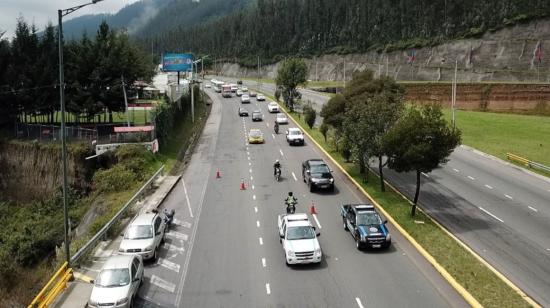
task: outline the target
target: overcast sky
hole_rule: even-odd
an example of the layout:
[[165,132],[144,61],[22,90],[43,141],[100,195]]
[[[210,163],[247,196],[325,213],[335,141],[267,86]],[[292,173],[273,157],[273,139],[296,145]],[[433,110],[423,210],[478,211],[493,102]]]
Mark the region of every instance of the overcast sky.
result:
[[[6,36],[11,39],[14,33],[17,17],[22,15],[29,24],[34,22],[38,29],[42,30],[49,20],[53,25],[57,24],[57,9],[64,9],[90,2],[92,0],[0,0],[0,31],[7,31]],[[127,5],[137,1],[138,0],[102,0],[104,1],[86,7],[79,10],[66,17],[68,19],[81,15],[103,13],[115,13],[122,8]]]

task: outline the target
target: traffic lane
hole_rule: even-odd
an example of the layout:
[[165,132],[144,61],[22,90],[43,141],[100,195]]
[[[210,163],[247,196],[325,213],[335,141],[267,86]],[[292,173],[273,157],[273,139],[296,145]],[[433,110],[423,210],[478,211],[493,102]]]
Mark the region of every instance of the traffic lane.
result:
[[[269,253],[277,259],[273,273],[277,278],[273,284],[272,293],[282,288],[283,303],[296,298],[303,298],[303,304],[316,300],[302,294],[310,292],[310,288],[324,290],[321,305],[329,299],[335,298],[341,302],[341,293],[333,294],[325,290],[346,290],[345,300],[355,302],[354,294],[367,295],[369,303],[376,302],[387,304],[388,298],[379,295],[398,288],[402,294],[408,294],[403,298],[413,298],[417,300],[402,302],[398,299],[392,299],[391,306],[421,306],[433,299],[435,305],[441,306],[450,303],[465,303],[456,293],[424,259],[390,226],[394,239],[394,247],[387,251],[371,251],[366,254],[376,254],[376,259],[365,259],[365,254],[357,251],[350,234],[344,231],[339,213],[340,205],[344,203],[358,203],[364,200],[345,182],[344,176],[333,167],[337,188],[334,194],[322,192],[310,194],[301,177],[301,160],[323,156],[311,146],[299,147],[291,147],[286,144],[284,134],[279,134],[275,141],[265,145],[275,145],[271,149],[258,151],[262,153],[269,153],[268,160],[273,160],[278,157],[282,158],[284,178],[281,183],[274,183],[269,194],[259,193],[261,201],[266,204],[264,214],[266,232],[272,231],[270,239],[275,245],[268,245]],[[284,265],[284,255],[281,245],[278,243],[276,217],[285,210],[282,201],[289,190],[295,193],[299,199],[297,211],[308,212],[313,201],[318,212],[318,219],[322,227],[320,241],[326,257],[320,268],[306,267],[308,273],[314,273],[298,277],[290,276],[301,267],[289,269]],[[274,182],[271,168],[264,168],[266,174],[260,177],[261,181]],[[331,277],[330,281],[324,281],[316,286],[317,276],[320,272],[322,277]],[[282,197],[271,200],[263,196],[273,195],[273,190]],[[403,272],[412,280],[402,279]],[[298,180],[287,175],[298,174]],[[372,280],[365,282],[363,277],[372,277]],[[436,291],[430,288],[444,286]],[[370,290],[369,294],[365,294],[365,289]],[[332,268],[332,265],[344,267]],[[416,265],[411,267],[411,261]],[[281,149],[284,155],[280,155]],[[388,272],[394,272],[388,276]],[[371,281],[377,281],[371,285]]]
[[252,209],[250,205],[250,190],[240,190],[240,183],[243,178],[249,184],[249,171],[246,154],[245,135],[246,128],[241,118],[238,117],[236,99],[219,99],[215,98],[222,106],[224,115],[221,121],[220,132],[212,164],[221,171],[221,179],[210,177],[206,190],[201,219],[191,257],[179,307],[202,307],[225,306],[231,307],[246,306],[262,306],[265,301],[263,288],[264,282],[261,276],[257,275],[259,254],[258,239],[254,232],[256,227],[243,222],[251,221]]
[[[550,305],[550,299],[547,291],[550,287],[550,260],[549,253],[528,235],[524,235],[479,209],[479,205],[470,203],[464,195],[425,179],[423,179],[419,200],[419,204],[424,211],[440,223],[514,283],[538,302],[544,306]],[[384,173],[387,180],[395,186],[410,199],[414,196],[415,180],[412,175],[400,174],[385,169]]]
[[452,155],[448,165],[456,176],[463,177],[473,177],[473,181],[480,187],[480,190],[485,191],[495,190],[500,192],[501,196],[513,201],[517,201],[522,203],[531,211],[550,217],[550,180],[541,178],[522,171],[517,167],[510,165],[505,165],[501,162],[486,157],[458,146]]

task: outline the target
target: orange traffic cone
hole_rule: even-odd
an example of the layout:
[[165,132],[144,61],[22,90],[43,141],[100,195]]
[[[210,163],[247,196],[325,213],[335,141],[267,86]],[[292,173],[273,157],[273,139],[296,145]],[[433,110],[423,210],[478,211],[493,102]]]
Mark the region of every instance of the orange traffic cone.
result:
[[315,206],[313,201],[311,202],[310,213],[313,214],[317,214]]
[[244,179],[241,179],[240,190],[246,190],[246,188],[245,184]]
[[219,169],[218,167],[216,174],[216,178],[221,178],[221,174]]

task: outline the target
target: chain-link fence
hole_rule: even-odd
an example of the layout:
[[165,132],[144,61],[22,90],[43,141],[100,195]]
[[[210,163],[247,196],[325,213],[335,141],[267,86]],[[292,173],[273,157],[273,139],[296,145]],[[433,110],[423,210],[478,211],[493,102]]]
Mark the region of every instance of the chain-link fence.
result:
[[[33,124],[16,123],[14,129],[14,137],[18,139],[33,140],[37,140],[41,142],[55,142],[61,140],[61,127],[53,125]],[[96,129],[90,129],[78,127],[66,127],[66,137],[68,141],[89,141],[96,140],[98,136],[98,133]]]

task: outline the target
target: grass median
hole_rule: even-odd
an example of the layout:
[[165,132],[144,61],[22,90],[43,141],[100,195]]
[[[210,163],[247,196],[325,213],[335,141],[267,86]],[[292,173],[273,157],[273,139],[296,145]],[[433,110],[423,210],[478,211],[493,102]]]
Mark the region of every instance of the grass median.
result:
[[414,219],[410,215],[410,203],[402,198],[398,193],[390,189],[385,192],[380,191],[378,175],[369,172],[369,180],[366,184],[356,165],[345,161],[341,154],[337,152],[331,142],[326,142],[324,137],[317,128],[309,129],[304,120],[303,116],[298,117],[294,112],[288,114],[306,131],[313,137],[318,144],[322,147],[371,195],[423,248],[430,253],[440,265],[444,267],[455,280],[460,284],[477,300],[485,307],[527,307],[531,306],[524,299],[487,267],[451,237],[422,212],[418,212]]

